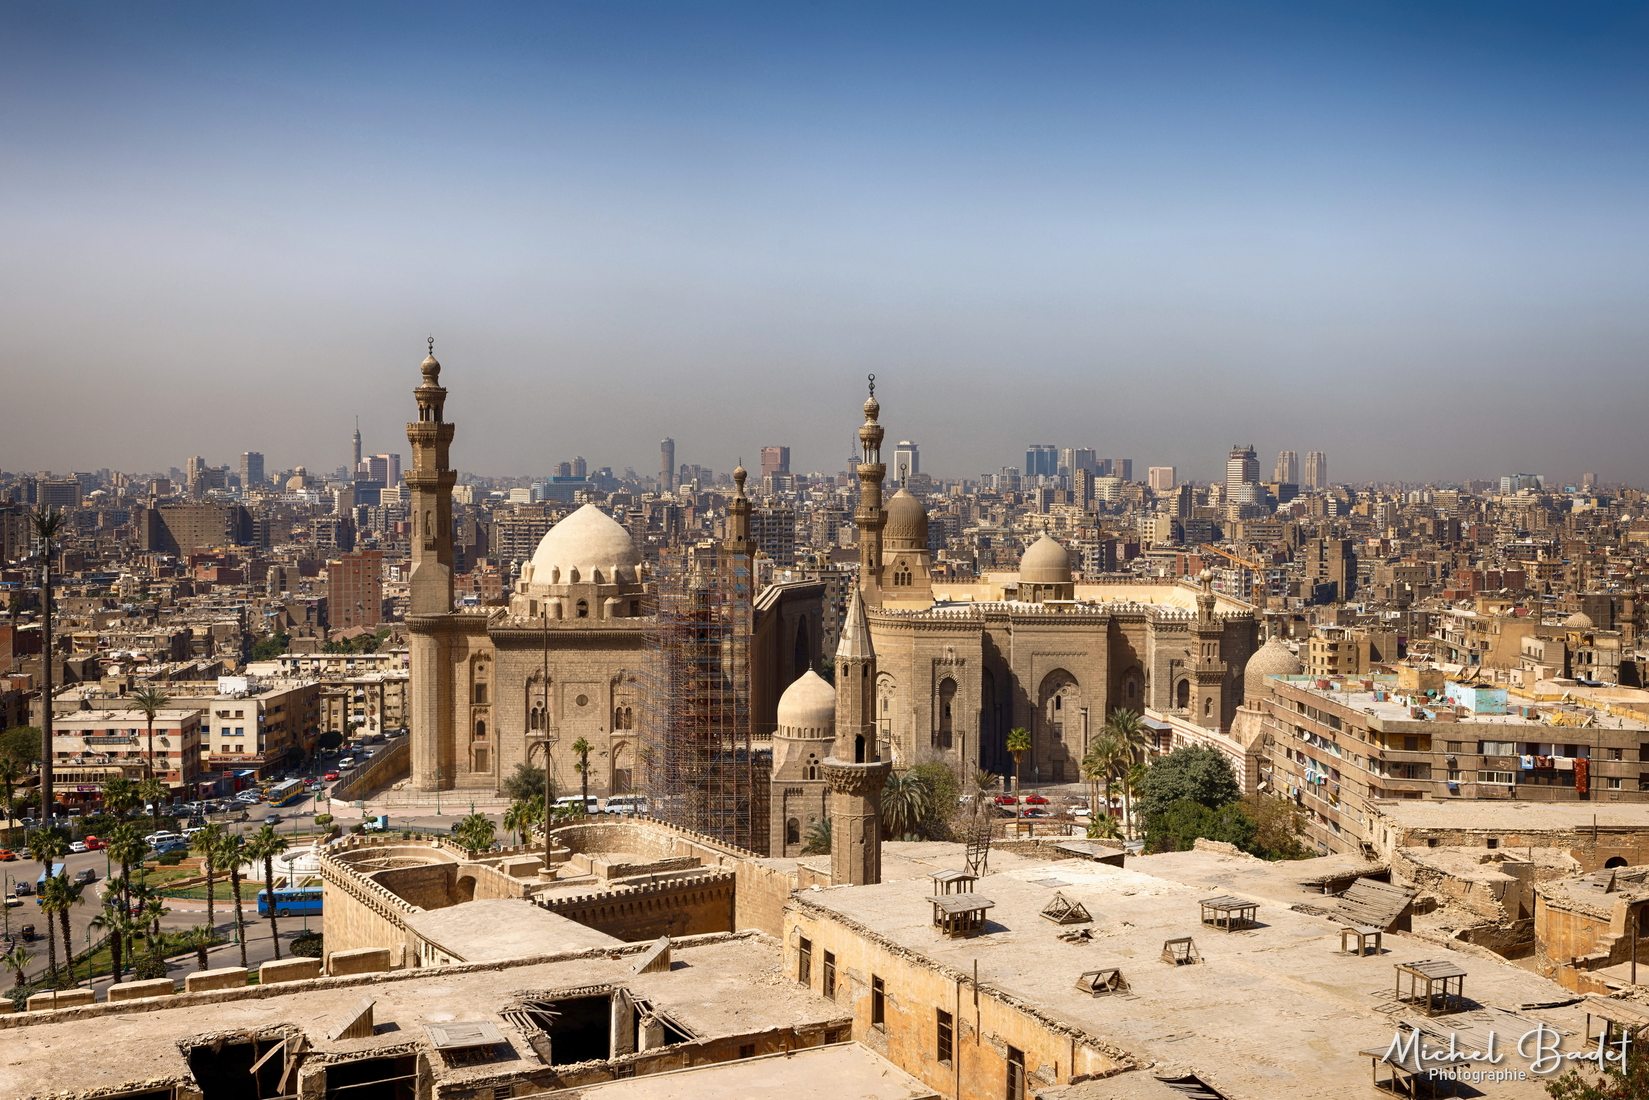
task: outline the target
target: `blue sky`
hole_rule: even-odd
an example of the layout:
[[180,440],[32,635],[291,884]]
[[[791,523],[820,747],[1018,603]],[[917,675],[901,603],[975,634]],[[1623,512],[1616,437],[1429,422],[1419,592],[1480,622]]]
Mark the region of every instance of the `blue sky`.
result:
[[1649,393],[1649,188],[1649,7],[1605,4],[1007,4],[11,5],[0,8],[0,328],[6,339],[0,468],[157,468],[262,449],[274,466],[339,464],[357,413],[370,450],[400,449],[426,333],[446,365],[459,466],[484,473],[541,472],[564,458],[651,470],[659,436],[674,435],[679,459],[724,468],[768,442],[789,442],[799,469],[842,465],[868,370],[877,371],[890,438],[916,438],[935,473],[963,475],[1018,462],[1027,441],[1082,445],[1210,478],[1230,443],[1328,452],[1336,478],[1471,478],[1515,470],[1649,482],[1649,437],[1637,428]]

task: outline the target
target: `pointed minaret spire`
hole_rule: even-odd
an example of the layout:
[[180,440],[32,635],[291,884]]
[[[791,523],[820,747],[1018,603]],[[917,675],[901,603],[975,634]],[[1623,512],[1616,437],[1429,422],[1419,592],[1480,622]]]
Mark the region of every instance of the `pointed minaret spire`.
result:
[[857,662],[874,661],[875,657],[864,601],[858,588],[854,587],[850,594],[849,603],[836,654],[838,662],[850,661]]

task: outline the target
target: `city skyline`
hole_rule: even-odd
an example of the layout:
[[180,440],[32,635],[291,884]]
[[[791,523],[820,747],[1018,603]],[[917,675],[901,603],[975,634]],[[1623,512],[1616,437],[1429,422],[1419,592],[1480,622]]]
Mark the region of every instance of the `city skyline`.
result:
[[[443,9],[188,7],[141,15],[113,6],[11,6],[0,17],[16,57],[0,84],[15,113],[0,181],[10,409],[0,459],[6,469],[172,465],[190,453],[265,452],[275,467],[330,455],[358,412],[368,438],[396,437],[403,419],[390,395],[429,330],[466,389],[461,467],[486,474],[533,470],[570,454],[645,471],[650,441],[672,434],[684,455],[721,468],[784,433],[801,469],[834,469],[844,448],[833,402],[847,381],[876,370],[901,410],[890,431],[926,442],[933,470],[966,474],[1003,466],[1027,437],[1068,440],[1210,476],[1225,440],[1335,452],[1335,476],[1348,481],[1466,479],[1525,469],[1644,482],[1649,450],[1632,417],[1647,399],[1643,176],[1641,8],[1403,7],[1369,17],[1265,6],[1163,10],[1069,6],[794,10],[620,6],[459,13]],[[251,401],[278,431],[250,439],[240,408]],[[568,407],[622,401],[622,415],[569,414]],[[179,410],[206,412],[175,448]]]

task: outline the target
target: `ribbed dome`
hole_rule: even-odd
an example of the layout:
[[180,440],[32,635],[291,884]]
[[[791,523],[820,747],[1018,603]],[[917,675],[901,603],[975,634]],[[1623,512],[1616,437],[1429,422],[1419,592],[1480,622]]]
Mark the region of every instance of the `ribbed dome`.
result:
[[1267,688],[1264,682],[1267,677],[1278,676],[1299,675],[1304,669],[1295,655],[1279,637],[1273,636],[1252,655],[1244,669],[1244,698],[1249,699],[1265,693]]
[[1019,576],[1020,583],[1055,584],[1067,584],[1073,582],[1069,553],[1061,543],[1045,533],[1025,551],[1020,561]]
[[638,581],[637,569],[641,559],[627,531],[593,504],[586,504],[552,527],[541,540],[531,559],[531,583],[541,585],[593,582],[598,570],[602,583]]
[[781,734],[827,737],[833,736],[836,699],[835,689],[814,671],[809,670],[791,684],[782,695],[777,707],[777,725]]
[[1568,628],[1586,630],[1595,628],[1595,622],[1582,611],[1578,610],[1563,620],[1563,625]]
[[886,508],[886,522],[884,528],[884,544],[893,549],[926,549],[928,532],[928,517],[925,509],[919,500],[902,487],[889,501]]

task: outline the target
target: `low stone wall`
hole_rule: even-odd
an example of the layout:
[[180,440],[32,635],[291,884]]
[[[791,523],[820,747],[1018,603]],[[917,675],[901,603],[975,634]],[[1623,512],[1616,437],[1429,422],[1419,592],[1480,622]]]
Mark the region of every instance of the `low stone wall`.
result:
[[90,1005],[95,1003],[95,992],[89,989],[47,991],[31,995],[27,1002],[28,1011],[32,1012]]
[[259,985],[269,985],[304,980],[321,976],[322,960],[317,958],[294,958],[282,960],[265,962],[259,968]]
[[693,877],[584,895],[543,899],[541,903],[546,909],[627,942],[649,941],[665,935],[674,937],[732,931],[735,923],[735,874],[730,870],[715,870]]
[[332,789],[330,799],[337,801],[352,801],[365,798],[370,794],[410,775],[410,736],[393,739],[387,748],[377,752],[367,766],[352,771],[350,775]]
[[162,978],[158,979],[133,981],[114,984],[109,987],[106,995],[108,1001],[115,1002],[161,996],[172,996],[177,990],[171,979]]
[[390,970],[392,965],[392,952],[386,948],[363,948],[328,953],[326,960],[326,972],[330,976],[384,972]]
[[185,991],[190,993],[204,991],[234,989],[246,986],[247,982],[248,969],[244,967],[226,967],[196,972],[185,976]]

